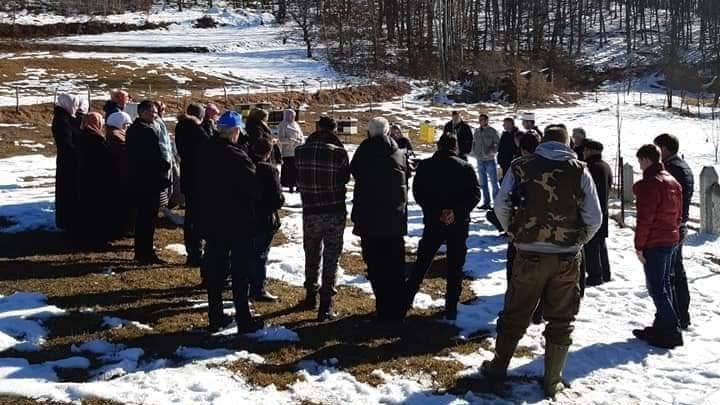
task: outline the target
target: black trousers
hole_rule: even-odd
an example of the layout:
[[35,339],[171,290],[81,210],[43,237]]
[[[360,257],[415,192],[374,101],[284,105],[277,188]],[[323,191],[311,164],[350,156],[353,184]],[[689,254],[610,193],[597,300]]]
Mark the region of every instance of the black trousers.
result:
[[160,207],[159,192],[139,192],[134,194],[135,204],[136,209],[135,216],[135,228],[134,249],[136,257],[141,258],[146,258],[155,255],[153,242],[157,219]]
[[455,224],[448,226],[426,226],[419,244],[416,265],[408,279],[408,286],[409,296],[412,300],[419,290],[423,280],[432,263],[435,255],[444,242],[447,246],[447,268],[446,311],[455,312],[458,304],[462,289],[463,267],[465,263],[467,251],[466,241],[468,234],[468,224]]
[[680,243],[673,254],[672,263],[671,284],[672,290],[673,305],[678,317],[681,328],[687,328],[691,323],[689,312],[690,297],[687,277],[683,262],[682,249],[682,243]]
[[198,234],[195,215],[196,205],[196,196],[191,193],[185,193],[185,213],[183,229],[184,235],[184,242],[189,260],[198,260],[202,258],[202,248],[201,239]]
[[608,253],[605,238],[594,238],[584,246],[584,251],[585,259],[588,281],[594,284],[610,281],[611,275]]
[[405,245],[403,236],[396,236],[392,237],[362,237],[361,242],[363,258],[367,266],[368,278],[371,283],[376,300],[376,315],[379,320],[386,321],[403,320],[407,310],[406,300],[407,294],[405,280]]
[[207,251],[203,262],[208,298],[208,314],[210,326],[215,327],[222,326],[223,316],[223,302],[222,295],[228,273],[230,274],[232,282],[233,301],[235,309],[235,319],[238,326],[245,325],[252,317],[249,309],[248,298],[248,276],[256,260],[254,252],[252,239],[224,240],[217,240],[209,239],[207,243]]

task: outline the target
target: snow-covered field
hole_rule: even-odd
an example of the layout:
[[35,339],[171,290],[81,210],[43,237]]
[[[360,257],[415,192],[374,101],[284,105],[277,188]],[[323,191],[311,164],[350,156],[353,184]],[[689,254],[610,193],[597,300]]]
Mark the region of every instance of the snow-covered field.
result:
[[[263,362],[262,356],[240,351],[179,348],[174,358],[144,361],[139,348],[118,347],[99,341],[77,347],[71,359],[34,365],[21,358],[0,358],[0,393],[65,401],[91,396],[138,404],[197,403],[299,403],[306,401],[326,404],[393,403],[424,404],[543,403],[539,386],[527,379],[516,379],[507,398],[468,393],[462,397],[434,394],[432,376],[419,377],[410,371],[391,375],[378,370],[375,375],[385,382],[377,387],[361,383],[343,369],[342,359],[327,359],[324,363],[302,362],[297,365],[298,380],[286,390],[252,387],[243,377],[221,368],[227,361]],[[687,239],[685,252],[692,299],[691,312],[693,324],[685,336],[685,346],[671,351],[655,349],[633,338],[630,330],[651,323],[655,309],[646,291],[642,269],[634,255],[632,230],[617,228],[611,220],[609,246],[613,281],[600,287],[588,289],[576,325],[574,340],[565,374],[572,388],[557,401],[563,404],[715,404],[720,402],[720,314],[716,299],[720,294],[720,267],[707,257],[720,251],[718,238],[694,233]],[[462,337],[484,329],[494,329],[497,314],[502,305],[505,288],[505,240],[476,211],[468,242],[469,250],[465,272],[473,279],[471,287],[477,299],[459,308],[458,335]],[[38,156],[0,160],[0,215],[16,223],[2,232],[52,227],[52,159]],[[623,107],[623,156],[632,163],[635,149],[663,131],[679,135],[684,155],[698,175],[701,167],[715,161],[706,140],[707,121],[675,116],[652,107],[635,105],[631,94]],[[46,307],[42,296],[23,293],[0,298],[0,346],[32,348],[43,343],[42,320],[50,316],[62,316],[62,308]],[[540,125],[563,122],[570,127],[585,126],[590,136],[605,142],[607,159],[612,163],[616,147],[615,94],[607,91],[597,97],[579,99],[577,106],[535,111]],[[269,277],[295,285],[303,284],[303,261],[300,202],[297,195],[288,194],[283,229],[289,243],[271,250]],[[528,348],[533,356],[513,359],[510,375],[540,377],[543,369],[543,327],[531,326],[520,344]],[[90,367],[86,352],[101,353],[102,365],[90,372],[94,379],[87,383],[59,383],[56,370],[71,367]],[[451,353],[443,358],[458,360],[466,367],[460,375],[474,375],[482,361],[490,358],[493,353],[481,348],[470,354]],[[415,249],[422,231],[422,214],[417,204],[410,202],[408,247]],[[262,340],[292,341],[299,338],[292,330],[271,326],[251,338]],[[419,120],[432,110],[422,102],[409,100],[405,113]],[[343,275],[339,282],[372,293],[365,277]],[[422,294],[415,302],[416,308],[441,307],[443,302]],[[347,228],[344,250],[359,253],[359,241]],[[379,110],[400,111],[399,101],[374,107]],[[110,318],[107,327],[121,327],[131,321]],[[183,254],[178,245],[167,249]],[[653,103],[653,96],[644,95],[645,102]],[[498,127],[502,115],[492,118]]]

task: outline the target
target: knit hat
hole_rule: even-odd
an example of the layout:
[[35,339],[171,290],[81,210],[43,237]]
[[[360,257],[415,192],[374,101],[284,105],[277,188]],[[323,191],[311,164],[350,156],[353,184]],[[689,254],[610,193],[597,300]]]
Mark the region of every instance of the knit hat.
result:
[[211,119],[219,115],[220,115],[220,110],[216,105],[212,103],[208,103],[205,109],[205,116],[210,119]]
[[120,111],[122,112],[116,112],[109,115],[106,122],[106,126],[115,128],[122,129],[125,124],[132,124],[132,118],[128,113]]
[[525,121],[535,121],[535,114],[533,113],[526,112],[522,114],[522,120]]

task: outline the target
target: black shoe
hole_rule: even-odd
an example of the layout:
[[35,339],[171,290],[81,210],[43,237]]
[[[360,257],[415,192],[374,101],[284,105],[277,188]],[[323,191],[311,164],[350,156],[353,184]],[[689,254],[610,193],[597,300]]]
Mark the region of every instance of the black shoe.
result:
[[455,309],[446,309],[444,313],[444,319],[448,321],[456,321],[457,319],[457,310]]
[[332,300],[322,300],[318,311],[317,322],[323,322],[335,320],[336,316],[332,311]]
[[492,209],[491,205],[487,204],[483,204],[483,205],[479,207],[482,210],[490,210]]
[[587,279],[586,280],[585,285],[588,287],[592,287],[601,285],[603,284],[603,280],[599,279],[589,278]]
[[261,293],[252,295],[250,299],[253,301],[258,302],[270,302],[268,303],[276,302],[278,301],[278,297],[273,295],[266,291],[262,291]]
[[650,335],[653,333],[654,329],[651,327],[647,327],[643,329],[634,329],[632,332],[635,337],[639,339],[644,341],[648,341]]
[[690,323],[691,322],[686,322],[688,323],[680,323],[680,329],[686,331],[689,329]]
[[213,334],[225,329],[231,325],[234,321],[233,317],[227,315],[223,315],[223,317],[220,323],[215,325],[211,324],[208,329],[209,333]]
[[299,305],[299,307],[308,310],[312,310],[316,309],[317,305],[317,293],[313,291],[308,290],[306,293],[306,297],[305,298]]
[[506,372],[501,372],[495,369],[492,365],[492,361],[487,360],[482,362],[480,372],[483,377],[487,382],[489,391],[494,394],[499,395],[503,392],[506,376]]
[[237,328],[238,334],[247,334],[257,332],[265,327],[264,323],[261,319],[253,317],[249,319],[238,324]]
[[669,335],[660,333],[650,333],[648,336],[647,343],[652,346],[665,349],[673,349],[679,346],[683,346],[684,342],[681,333],[677,332]]

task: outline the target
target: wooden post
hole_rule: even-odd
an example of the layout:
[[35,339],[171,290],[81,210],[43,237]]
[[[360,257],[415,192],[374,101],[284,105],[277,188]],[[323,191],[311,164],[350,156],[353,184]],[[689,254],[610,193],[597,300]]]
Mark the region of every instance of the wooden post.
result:
[[705,166],[702,170],[700,176],[700,194],[701,216],[701,232],[711,234],[716,234],[720,233],[720,229],[715,227],[720,221],[720,203],[717,199],[713,198],[716,193],[719,176],[717,170],[712,166]]
[[16,112],[18,112],[19,114],[20,106],[19,89],[16,85],[15,89],[16,97]]
[[223,89],[224,87],[224,96],[226,107],[229,104],[228,99],[228,95],[227,88],[224,84]]

